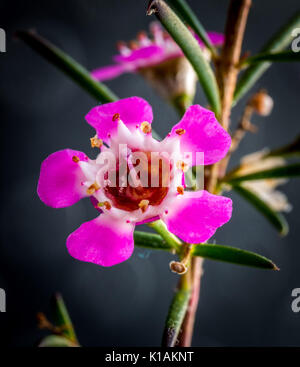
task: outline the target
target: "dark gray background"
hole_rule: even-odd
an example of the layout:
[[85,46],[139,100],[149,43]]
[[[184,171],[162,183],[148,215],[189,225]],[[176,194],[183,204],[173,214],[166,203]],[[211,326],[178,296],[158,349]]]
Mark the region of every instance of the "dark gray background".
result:
[[[2,175],[0,285],[7,293],[7,314],[0,313],[0,345],[33,346],[44,333],[36,328],[35,314],[39,311],[49,312],[49,298],[54,291],[62,291],[71,314],[81,343],[86,346],[155,346],[160,344],[163,324],[177,279],[167,268],[171,255],[137,249],[129,261],[109,269],[77,261],[68,255],[65,245],[66,236],[83,222],[94,217],[95,213],[88,201],[83,201],[70,208],[57,210],[46,207],[37,197],[36,190],[40,164],[47,155],[59,149],[70,148],[82,150],[93,156],[88,142],[94,131],[84,122],[84,115],[97,103],[25,45],[12,39],[14,30],[34,28],[90,69],[110,63],[118,39],[130,40],[153,19],[145,16],[147,1],[138,0],[82,1],[61,0],[57,1],[2,1],[0,7],[0,26],[7,31],[7,54],[0,54],[1,86],[1,171]],[[231,222],[216,234],[216,242],[259,252],[272,259],[281,267],[281,272],[271,272],[206,261],[193,345],[198,346],[293,346],[300,344],[300,314],[294,314],[290,308],[292,288],[300,287],[299,259],[300,255],[299,233],[300,229],[299,181],[294,180],[283,187],[295,209],[287,216],[291,228],[288,236],[282,239],[254,209],[233,194],[234,210]],[[233,161],[237,163],[241,155],[255,151],[267,146],[274,147],[289,142],[299,131],[299,95],[300,69],[298,64],[283,64],[273,66],[260,81],[259,85],[268,89],[275,102],[273,113],[267,118],[254,118],[260,130],[258,135],[247,137]],[[292,0],[279,1],[255,0],[251,11],[243,49],[257,51],[273,32],[297,10],[298,1]],[[138,75],[125,75],[108,84],[121,97],[136,95],[142,96],[152,104],[155,116],[154,127],[162,135],[166,134],[178,119],[175,112],[155,95],[151,89]],[[223,31],[228,0],[198,1],[189,1],[208,30]],[[233,126],[240,115],[244,101],[233,111]],[[202,94],[198,93],[197,102],[206,104]]]

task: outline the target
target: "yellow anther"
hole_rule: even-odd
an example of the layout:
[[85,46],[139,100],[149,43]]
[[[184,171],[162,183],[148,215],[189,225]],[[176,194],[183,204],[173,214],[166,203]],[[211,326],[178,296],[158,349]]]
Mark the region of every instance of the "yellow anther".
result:
[[112,121],[119,121],[120,119],[120,114],[119,113],[115,113],[112,118]]
[[87,190],[87,194],[89,195],[93,195],[96,191],[100,189],[100,186],[95,182],[94,184],[90,185],[88,189]]
[[182,170],[184,172],[186,172],[188,170],[188,166],[184,161],[178,160],[180,161],[177,161],[176,165],[177,169]]
[[179,136],[185,134],[186,132],[186,130],[182,128],[178,128],[180,129],[176,129],[175,132],[175,133],[179,135]]
[[185,194],[184,193],[184,188],[182,186],[178,186],[177,188],[177,192],[181,195]]
[[96,136],[98,135],[93,136],[95,137],[90,138],[91,146],[93,148],[98,147],[96,148],[101,148],[102,144],[103,146],[103,141]]
[[149,200],[145,200],[145,198],[143,201],[142,199],[138,205],[140,209],[141,209],[143,213],[146,211],[149,205]]
[[142,121],[140,128],[143,133],[147,134],[151,132],[152,131],[151,124],[149,122],[145,121],[143,123]]
[[112,206],[111,205],[108,201],[103,201],[105,202],[98,202],[98,207],[103,207],[104,205],[105,209],[110,210]]
[[73,162],[77,163],[81,160],[76,156],[73,156],[72,158]]

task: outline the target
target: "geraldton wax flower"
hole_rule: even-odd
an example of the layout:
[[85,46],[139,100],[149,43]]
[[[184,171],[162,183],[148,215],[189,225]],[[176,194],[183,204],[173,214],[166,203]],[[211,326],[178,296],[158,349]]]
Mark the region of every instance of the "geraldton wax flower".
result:
[[210,238],[216,230],[230,219],[232,208],[231,200],[225,197],[213,195],[204,190],[194,192],[185,190],[184,172],[188,166],[195,165],[197,161],[197,153],[202,153],[204,164],[212,164],[223,158],[229,149],[231,141],[229,134],[220,126],[213,113],[198,105],[191,106],[186,112],[181,121],[175,125],[163,141],[158,141],[153,138],[151,132],[151,124],[153,119],[152,108],[144,99],[133,97],[94,107],[86,116],[87,122],[96,129],[96,134],[91,140],[91,145],[101,151],[95,160],[90,159],[82,152],[69,149],[59,151],[52,154],[42,163],[38,187],[38,195],[43,202],[51,207],[60,208],[69,206],[88,196],[100,213],[95,219],[84,223],[67,238],[67,249],[74,258],[104,266],[112,266],[129,258],[134,250],[133,233],[135,225],[155,220],[161,219],[170,231],[187,243],[201,243]]
[[[112,79],[124,73],[129,73],[136,72],[142,75],[158,92],[163,97],[168,100],[173,101],[176,97],[184,95],[188,96],[189,100],[193,99],[195,93],[197,77],[193,68],[180,49],[167,32],[162,29],[159,23],[154,22],[150,24],[151,38],[144,32],[139,33],[136,40],[126,43],[122,42],[118,43],[119,55],[114,56],[115,64],[99,68],[91,72],[94,78],[100,81]],[[221,46],[224,41],[224,36],[216,32],[209,32],[208,35],[212,44],[216,46]],[[205,46],[198,36],[192,31],[207,59],[210,59],[210,52]]]

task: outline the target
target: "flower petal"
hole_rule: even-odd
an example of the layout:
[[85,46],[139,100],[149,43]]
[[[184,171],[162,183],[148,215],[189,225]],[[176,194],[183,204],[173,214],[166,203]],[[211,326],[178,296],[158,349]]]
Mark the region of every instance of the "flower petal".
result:
[[118,113],[124,124],[130,129],[136,129],[136,124],[145,121],[151,123],[153,119],[152,107],[144,99],[137,97],[130,97],[119,101],[105,104],[95,107],[86,115],[86,119],[89,124],[96,129],[97,136],[105,142],[109,142],[109,136],[116,132],[118,124],[117,121],[113,121],[113,116]]
[[132,51],[129,55],[118,55],[114,56],[114,61],[121,63],[130,63],[133,65],[135,64],[136,68],[141,67],[149,66],[150,63],[151,65],[153,60],[157,60],[163,57],[165,53],[165,51],[162,47],[155,45],[151,45],[149,46],[143,47]]
[[83,223],[77,230],[70,234],[67,240],[67,247],[71,256],[82,261],[94,263],[103,266],[111,266],[122,262],[128,259],[131,255],[134,248],[133,235],[134,225],[120,220],[113,220],[108,216],[103,214],[91,221]]
[[224,34],[216,32],[208,32],[207,34],[212,44],[212,45],[216,46],[220,46],[224,44],[225,38]]
[[117,65],[104,66],[106,67],[99,68],[92,71],[91,74],[96,80],[101,81],[112,79],[118,76],[127,71],[127,70],[124,65],[120,64],[115,64]]
[[186,242],[191,243],[200,243],[204,242],[214,235],[215,231],[224,224],[230,220],[232,211],[232,202],[230,198],[210,194],[210,193],[204,190],[203,191],[189,192],[185,192],[183,196],[178,195],[174,201],[174,206],[168,210],[168,214],[163,213],[162,218],[170,231]]
[[182,152],[193,152],[193,166],[196,162],[196,152],[200,152],[204,154],[204,164],[209,165],[215,163],[223,158],[229,149],[231,144],[231,140],[230,136],[217,121],[213,112],[206,109],[198,105],[192,105],[185,113],[181,121],[171,129],[171,136],[175,136],[177,130],[185,130],[184,134],[180,135],[181,149]]
[[78,163],[74,162],[72,158],[75,156],[79,158],[80,161],[87,161],[88,157],[82,152],[68,149],[65,150],[57,151],[46,158],[42,163],[41,168],[37,191],[40,198],[46,205],[56,208],[66,207],[72,205],[87,195],[85,190],[81,183],[85,178]]
[[[225,38],[224,34],[216,32],[208,32],[207,34],[210,41],[212,45],[217,46],[221,46],[224,44]],[[195,33],[194,32],[194,36],[200,45],[201,47],[205,47],[205,45],[198,35]]]

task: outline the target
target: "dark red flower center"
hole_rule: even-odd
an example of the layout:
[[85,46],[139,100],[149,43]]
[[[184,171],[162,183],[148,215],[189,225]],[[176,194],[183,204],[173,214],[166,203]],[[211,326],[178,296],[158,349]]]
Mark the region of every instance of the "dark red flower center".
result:
[[[130,168],[127,162],[125,169],[117,164],[117,169],[115,173],[116,177],[116,186],[107,185],[104,189],[106,195],[112,202],[114,206],[120,209],[128,211],[133,211],[139,209],[142,201],[146,200],[149,205],[156,206],[160,204],[168,193],[169,188],[168,186],[171,169],[171,163],[164,158],[151,160],[151,152],[144,152],[147,158],[148,159],[142,161],[138,159],[131,169],[131,176],[133,173],[136,177],[138,184],[132,187],[129,175]],[[156,182],[156,187],[153,187],[152,182]],[[126,185],[121,185],[120,182],[126,182]],[[120,172],[122,172],[122,177],[120,177]]]

